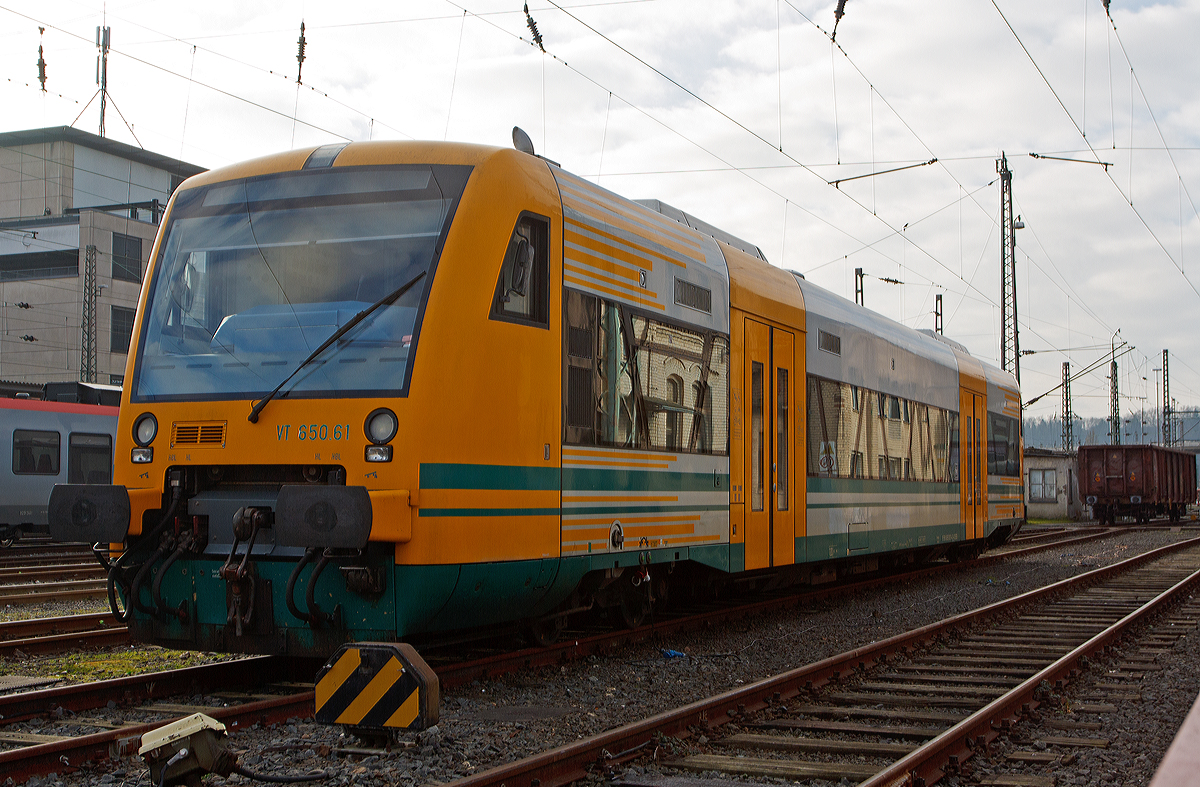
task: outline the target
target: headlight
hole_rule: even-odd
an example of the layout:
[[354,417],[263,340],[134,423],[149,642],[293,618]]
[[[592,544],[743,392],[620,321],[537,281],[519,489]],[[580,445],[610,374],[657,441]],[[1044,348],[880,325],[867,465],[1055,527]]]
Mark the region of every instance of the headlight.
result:
[[394,438],[398,430],[398,420],[396,416],[390,409],[380,408],[371,412],[365,421],[364,430],[367,437],[373,444],[380,445],[388,443]]
[[151,463],[153,460],[153,448],[145,447],[132,449],[131,454],[131,462],[135,464]]
[[137,445],[144,447],[150,444],[155,438],[157,434],[158,426],[156,419],[153,414],[147,413],[143,413],[135,422],[133,432],[133,437]]
[[365,447],[365,461],[371,463],[386,462],[390,462],[392,458],[392,446],[388,445],[370,445]]

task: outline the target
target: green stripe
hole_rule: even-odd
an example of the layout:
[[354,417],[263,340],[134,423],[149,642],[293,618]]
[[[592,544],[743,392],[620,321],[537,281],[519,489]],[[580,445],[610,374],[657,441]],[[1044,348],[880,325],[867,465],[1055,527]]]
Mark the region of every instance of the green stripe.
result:
[[629,505],[570,507],[562,508],[564,514],[615,514],[638,513],[666,513],[704,511],[728,511],[729,507],[728,503],[708,505],[686,505],[688,504],[641,506]]
[[809,493],[829,493],[852,494],[874,493],[909,494],[959,494],[960,488],[959,483],[941,482],[904,481],[864,479],[810,477],[806,480]]
[[559,516],[562,510],[558,508],[419,508],[419,517],[488,517],[511,516]]
[[619,469],[563,468],[562,473],[563,490],[572,491],[614,490],[631,491],[729,491],[729,475],[720,473],[693,473]]
[[873,508],[916,507],[920,508],[939,506],[956,507],[960,505],[959,499],[951,501],[905,501],[883,502],[861,502],[855,503],[851,502],[829,503],[809,503],[807,507],[809,510],[820,509]]
[[421,463],[420,468],[420,483],[422,489],[473,490],[511,490],[556,491],[560,489],[561,477],[559,467],[541,467],[462,464]]

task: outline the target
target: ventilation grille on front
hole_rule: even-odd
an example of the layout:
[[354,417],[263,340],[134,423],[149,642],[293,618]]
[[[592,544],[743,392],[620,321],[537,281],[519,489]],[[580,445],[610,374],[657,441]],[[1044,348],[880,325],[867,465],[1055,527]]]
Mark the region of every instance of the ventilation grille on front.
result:
[[841,355],[841,340],[839,336],[820,330],[818,332],[818,349],[836,355]]
[[711,314],[712,310],[712,295],[710,290],[684,280],[676,278],[674,288],[674,300],[676,304]]
[[188,445],[203,447],[224,447],[226,438],[226,422],[194,422],[192,423],[174,423],[172,431],[172,447]]

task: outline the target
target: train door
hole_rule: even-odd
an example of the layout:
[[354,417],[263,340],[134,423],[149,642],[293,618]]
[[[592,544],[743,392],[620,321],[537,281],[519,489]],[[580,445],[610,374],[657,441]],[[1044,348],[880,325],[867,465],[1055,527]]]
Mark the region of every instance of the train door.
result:
[[983,395],[963,389],[960,393],[961,413],[961,500],[963,520],[965,524],[965,536],[968,540],[985,537],[987,509],[986,490],[986,400]]
[[744,422],[749,426],[744,443],[746,500],[745,527],[745,569],[749,570],[793,563],[795,552],[795,507],[798,497],[794,487],[796,406],[795,401],[794,334],[747,318],[745,332],[746,362],[744,388],[748,395],[743,398]]

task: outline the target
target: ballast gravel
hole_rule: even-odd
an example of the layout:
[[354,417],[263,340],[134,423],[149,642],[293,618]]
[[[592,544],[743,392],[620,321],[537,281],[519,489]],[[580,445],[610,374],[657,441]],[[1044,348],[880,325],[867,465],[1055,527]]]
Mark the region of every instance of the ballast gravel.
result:
[[[444,690],[439,725],[419,734],[408,734],[388,754],[338,754],[338,749],[361,745],[338,728],[302,722],[240,730],[228,740],[248,769],[279,777],[326,769],[328,785],[421,785],[443,783],[539,752],[967,611],[1196,535],[1195,531],[1161,530],[1128,532],[1098,540],[920,578],[897,581],[889,585],[622,648],[607,655]],[[1164,670],[1155,684],[1156,701],[1142,703],[1121,719],[1122,730],[1136,730],[1142,744],[1130,750],[1128,759],[1096,766],[1094,783],[1101,784],[1110,771],[1122,777],[1112,783],[1143,784],[1129,778],[1152,772],[1196,694],[1200,663],[1200,635],[1181,639],[1181,664]],[[135,757],[70,775],[29,779],[31,787],[148,784],[147,768]],[[207,786],[254,783],[236,774],[226,779],[206,777]],[[633,765],[631,775],[643,775],[643,766]]]

